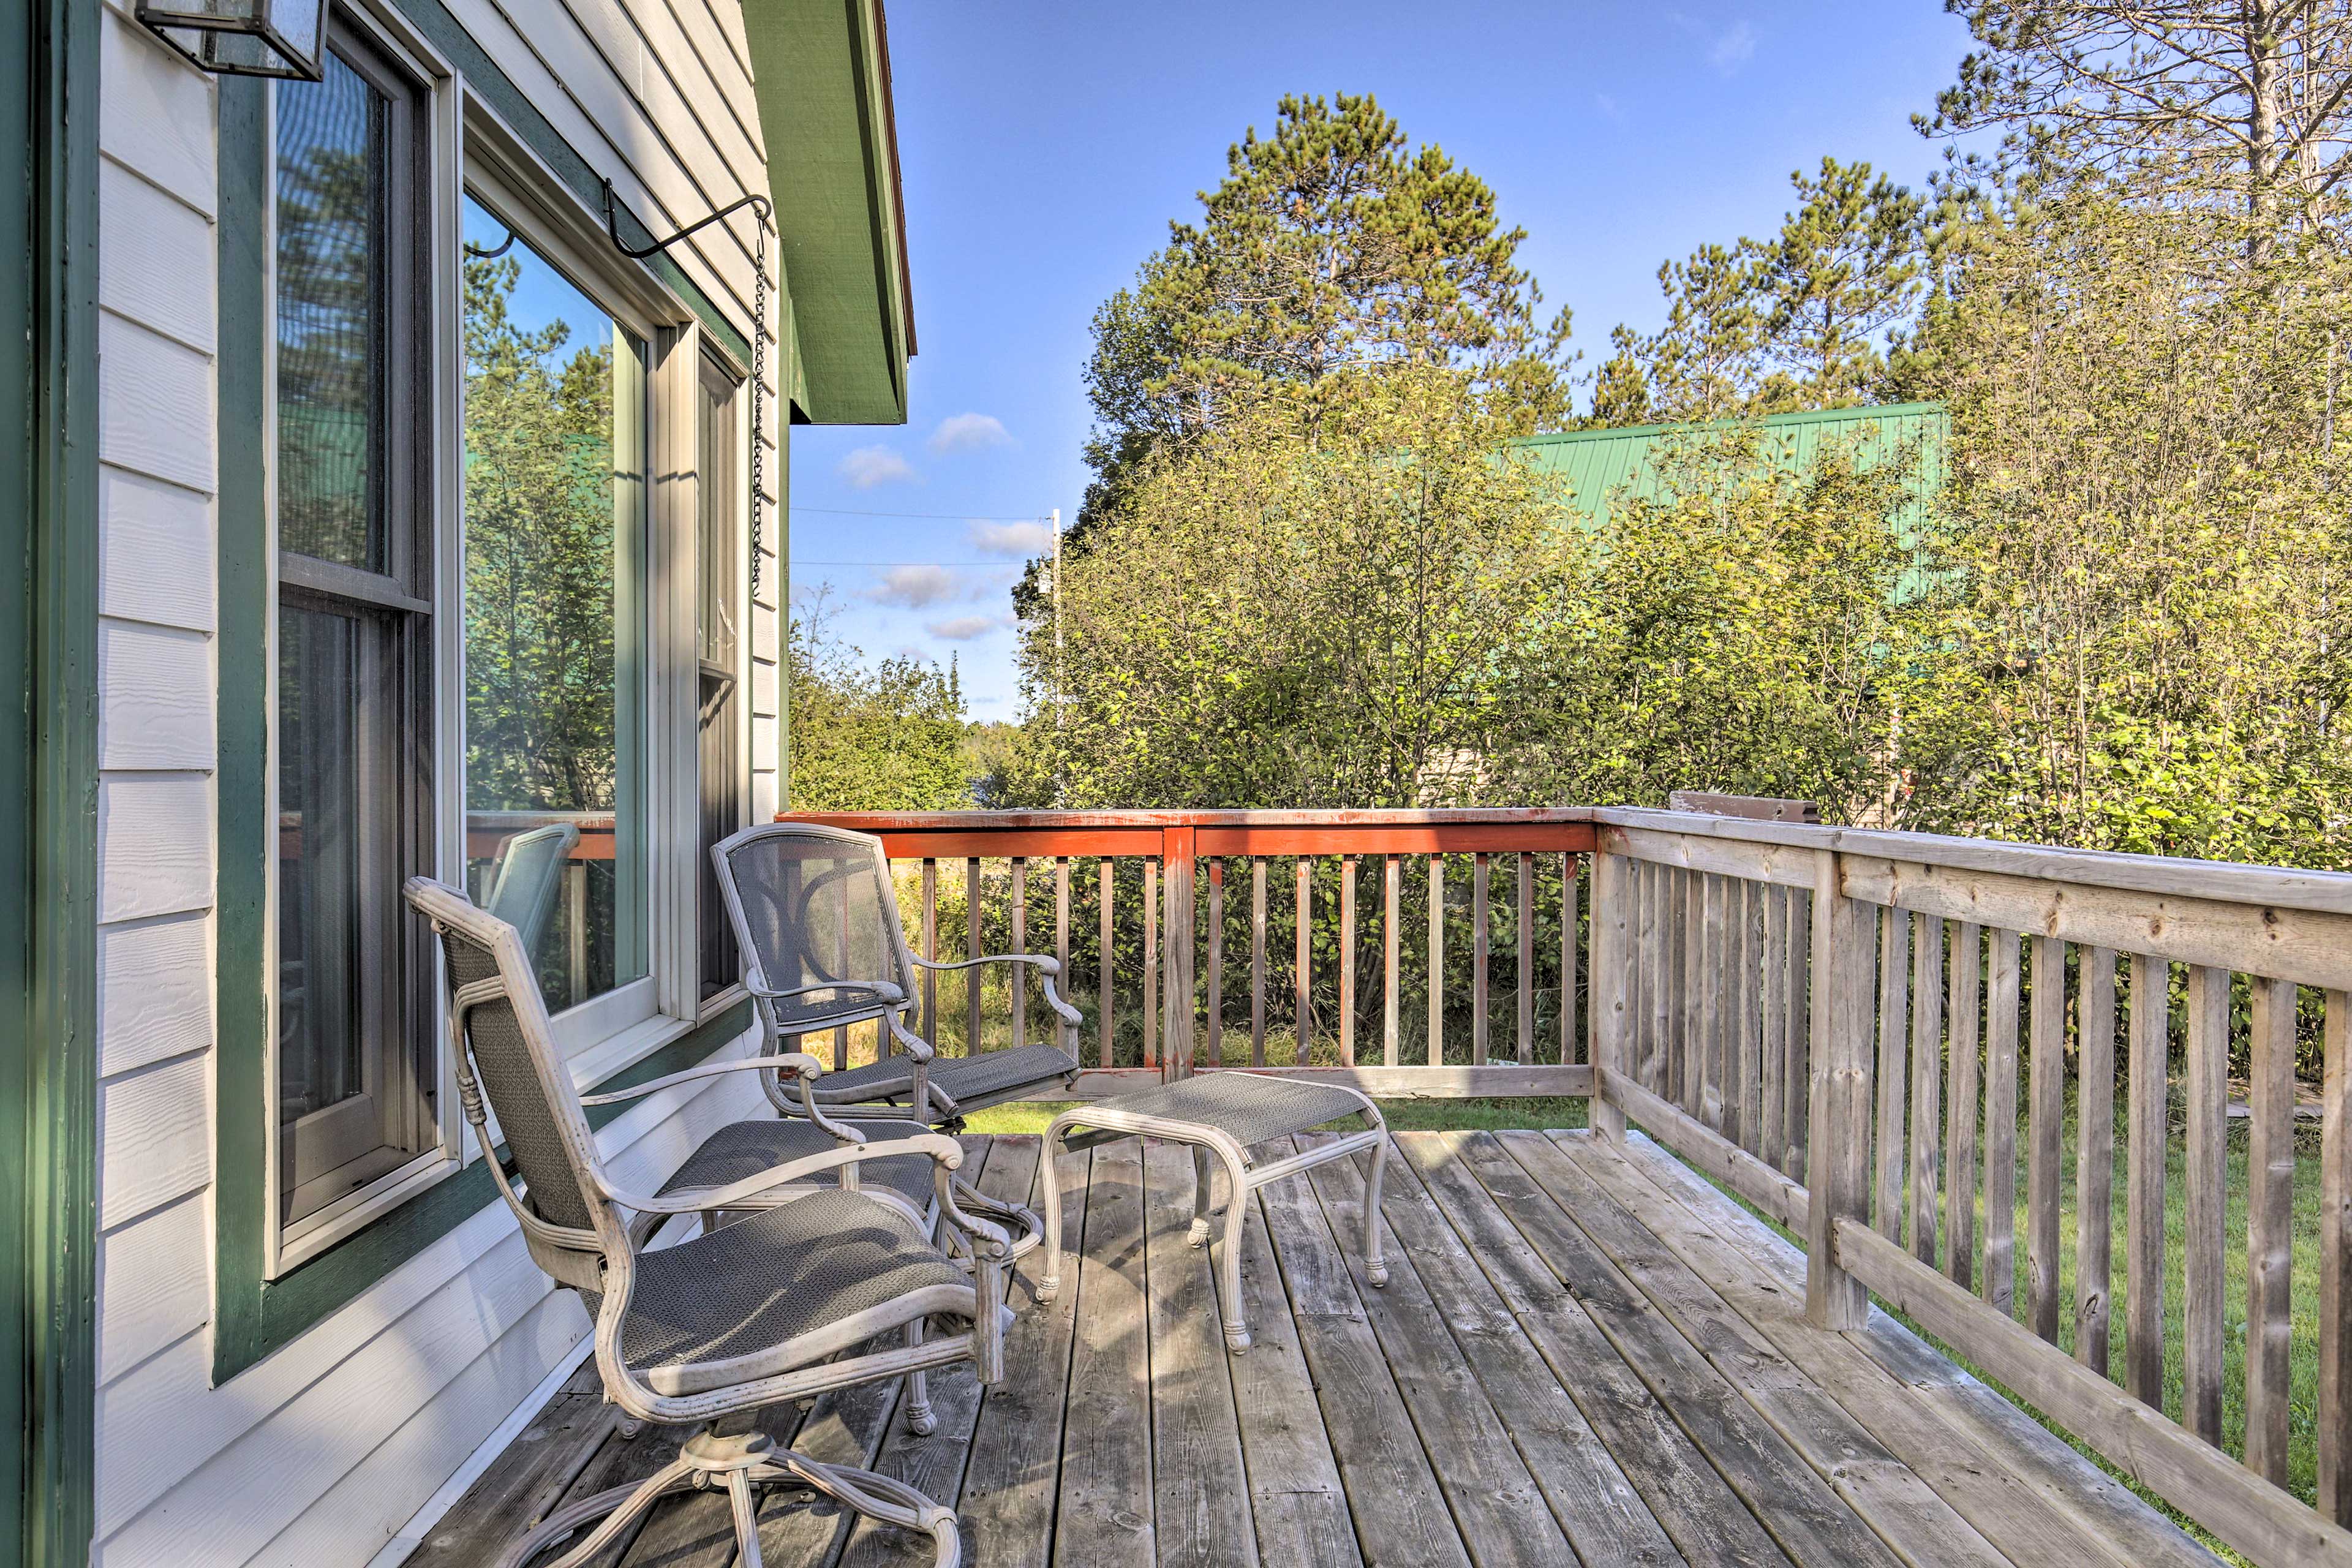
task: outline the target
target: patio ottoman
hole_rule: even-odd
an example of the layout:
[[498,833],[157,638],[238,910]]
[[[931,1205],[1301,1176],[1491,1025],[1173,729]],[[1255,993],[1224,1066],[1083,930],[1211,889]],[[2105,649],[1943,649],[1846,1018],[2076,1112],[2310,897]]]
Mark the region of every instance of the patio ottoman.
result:
[[[1192,1146],[1195,1178],[1194,1214],[1188,1241],[1203,1247],[1211,1237],[1211,1156],[1222,1162],[1227,1177],[1220,1289],[1223,1334],[1230,1352],[1240,1354],[1251,1346],[1240,1287],[1241,1238],[1249,1193],[1272,1182],[1369,1148],[1373,1155],[1367,1183],[1364,1247],[1367,1279],[1377,1288],[1390,1278],[1382,1256],[1379,1215],[1387,1142],[1384,1121],[1371,1099],[1351,1088],[1229,1070],[1220,1070],[1076,1107],[1055,1119],[1045,1134],[1045,1263],[1036,1299],[1051,1302],[1058,1289],[1061,1263],[1061,1205],[1055,1168],[1055,1154],[1130,1136],[1151,1136]],[[1251,1148],[1352,1115],[1360,1117],[1363,1126],[1317,1148],[1256,1165]]]

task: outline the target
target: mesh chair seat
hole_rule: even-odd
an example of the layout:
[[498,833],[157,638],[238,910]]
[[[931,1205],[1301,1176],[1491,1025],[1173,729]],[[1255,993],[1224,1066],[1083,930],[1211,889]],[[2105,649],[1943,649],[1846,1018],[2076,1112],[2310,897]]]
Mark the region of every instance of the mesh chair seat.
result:
[[[793,1160],[829,1152],[838,1145],[826,1131],[804,1120],[748,1120],[720,1128],[692,1152],[659,1191],[665,1196],[686,1188],[728,1185]],[[919,1213],[924,1212],[934,1195],[934,1163],[927,1155],[895,1155],[859,1163],[860,1184],[866,1188],[886,1188],[905,1197]],[[908,1121],[852,1122],[875,1142],[929,1131],[926,1124]],[[826,1171],[802,1179],[819,1188],[838,1186],[838,1171]]]
[[[658,1394],[685,1395],[777,1375],[848,1347],[824,1331],[863,1313],[861,1339],[941,1311],[971,1317],[977,1302],[973,1283],[893,1206],[858,1192],[818,1192],[667,1248],[644,1253],[620,1338],[621,1359]],[[602,1306],[597,1295],[583,1291],[592,1314]]]
[[[1353,1092],[1330,1086],[1241,1072],[1213,1072],[1123,1095],[1101,1103],[1097,1110],[1201,1124],[1223,1131],[1245,1148],[1363,1112],[1363,1103]],[[1066,1146],[1075,1149],[1128,1135],[1118,1131],[1078,1135],[1068,1140]],[[1084,1123],[1087,1107],[1070,1112],[1071,1121]]]
[[[965,1057],[936,1057],[929,1066],[929,1083],[967,1110],[1020,1096],[1078,1072],[1078,1063],[1056,1046],[1041,1043]],[[827,1105],[872,1104],[912,1096],[912,1059],[900,1053],[860,1067],[823,1075],[814,1085],[815,1099]]]

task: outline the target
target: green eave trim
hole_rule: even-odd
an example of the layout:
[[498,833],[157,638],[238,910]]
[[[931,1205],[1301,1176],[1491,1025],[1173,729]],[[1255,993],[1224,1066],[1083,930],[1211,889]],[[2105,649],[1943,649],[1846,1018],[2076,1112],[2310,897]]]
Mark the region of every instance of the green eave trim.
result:
[[887,69],[878,6],[874,0],[742,0],[782,256],[806,385],[800,407],[810,422],[821,424],[895,424],[906,421],[906,371],[910,348]]

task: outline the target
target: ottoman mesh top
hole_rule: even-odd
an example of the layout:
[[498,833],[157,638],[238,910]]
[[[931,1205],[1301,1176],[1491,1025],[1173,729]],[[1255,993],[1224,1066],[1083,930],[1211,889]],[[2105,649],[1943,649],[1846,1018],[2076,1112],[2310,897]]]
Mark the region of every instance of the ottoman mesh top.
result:
[[[1216,1071],[1123,1095],[1095,1107],[1074,1109],[1072,1121],[1086,1121],[1088,1109],[1202,1124],[1224,1132],[1244,1147],[1303,1131],[1345,1116],[1362,1113],[1364,1104],[1353,1092],[1328,1086],[1237,1071]],[[1071,1137],[1066,1147],[1081,1147],[1125,1134],[1108,1133]]]

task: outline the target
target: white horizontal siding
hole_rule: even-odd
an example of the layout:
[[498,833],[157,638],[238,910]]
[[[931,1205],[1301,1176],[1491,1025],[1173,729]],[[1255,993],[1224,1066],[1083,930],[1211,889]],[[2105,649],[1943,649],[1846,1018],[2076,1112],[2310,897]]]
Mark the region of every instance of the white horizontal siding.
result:
[[208,915],[201,911],[100,926],[97,948],[100,1072],[110,1078],[164,1058],[207,1047],[212,1042],[211,929]]
[[215,542],[214,504],[207,494],[113,468],[100,467],[99,489],[100,563],[100,608],[107,616],[202,631],[213,631],[216,624]]
[[210,1176],[212,1147],[208,1112],[209,1065],[204,1054],[194,1054],[102,1081],[98,1094],[100,1148],[99,1221],[101,1228],[110,1228],[205,1186]]
[[[539,1347],[520,1364],[501,1364],[486,1382],[468,1371],[542,1306],[551,1288],[530,1260],[508,1211],[496,1205],[476,1215],[299,1340],[218,1389],[207,1388],[208,1336],[194,1334],[135,1367],[100,1393],[100,1564],[104,1568],[170,1568],[298,1560],[266,1553],[275,1537],[291,1530],[315,1568],[362,1565],[587,1330],[585,1312],[563,1300],[547,1327],[517,1342]],[[751,1086],[723,1081],[680,1104],[677,1090],[631,1110],[599,1131],[599,1142],[619,1181],[658,1181],[716,1126],[759,1111]],[[373,1505],[357,1512],[334,1500],[344,1479],[364,1470]],[[482,1388],[500,1389],[503,1403],[479,1405]],[[754,1048],[749,1033],[730,1049]],[[410,1424],[433,1410],[425,1429]]]
[[98,799],[98,911],[100,923],[207,909],[215,897],[216,852],[211,778],[204,773],[101,773]]
[[100,254],[100,297],[107,309],[181,340],[186,346],[207,355],[215,349],[215,245],[210,214],[163,190],[111,156],[100,164],[100,224],[107,239]]
[[209,634],[102,616],[99,624],[97,653],[100,688],[104,694],[99,735],[99,764],[105,770],[210,772],[216,757],[213,700],[216,684]]
[[211,356],[123,315],[102,310],[99,318],[100,458],[105,463],[206,493],[213,491],[216,474]]
[[210,1313],[211,1236],[204,1194],[193,1194],[101,1236],[99,1251],[100,1319],[99,1344],[101,1385],[203,1327]]
[[137,24],[110,10],[106,13],[101,40],[100,145],[102,153],[207,216],[217,214],[213,84]]

